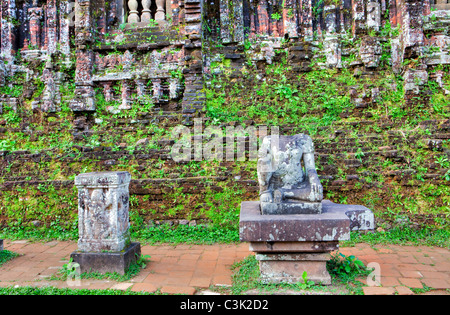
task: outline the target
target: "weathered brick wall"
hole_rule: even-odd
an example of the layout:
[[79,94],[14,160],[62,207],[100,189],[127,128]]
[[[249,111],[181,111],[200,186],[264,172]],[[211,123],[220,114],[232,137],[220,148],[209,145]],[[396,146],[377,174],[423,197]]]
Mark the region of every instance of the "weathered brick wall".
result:
[[[261,96],[251,92],[266,82],[285,77],[296,95],[303,89],[313,87],[297,77],[313,72],[336,71],[326,84],[335,84],[344,72],[357,82],[352,87],[341,82],[335,96],[347,96],[353,106],[340,113],[341,120],[320,130],[327,137],[315,135],[319,171],[328,197],[338,202],[363,203],[373,208],[383,218],[387,208],[399,207],[410,216],[409,207],[417,207],[416,217],[433,225],[448,205],[445,195],[450,181],[446,179],[449,135],[448,116],[437,114],[425,119],[422,111],[432,111],[434,94],[448,101],[449,31],[449,11],[434,11],[428,2],[408,0],[336,1],[307,0],[267,1],[242,0],[205,2],[198,0],[171,0],[171,15],[165,23],[125,24],[116,2],[80,0],[74,15],[70,3],[56,0],[38,1],[1,0],[1,55],[0,72],[0,195],[4,202],[0,212],[0,221],[6,224],[22,216],[27,223],[38,220],[48,224],[58,216],[73,221],[76,198],[73,187],[73,176],[88,171],[126,170],[131,172],[132,210],[147,220],[210,220],[222,224],[220,217],[235,223],[240,200],[257,199],[256,169],[254,163],[214,162],[176,163],[170,158],[171,128],[178,125],[192,126],[194,117],[202,117],[205,123],[215,120],[204,110],[222,89],[226,90],[222,111],[234,101],[233,87],[243,86],[237,96],[245,105],[240,116],[252,105],[278,106],[283,111],[285,99],[266,104]],[[397,90],[403,91],[395,101],[401,104],[402,120],[395,120],[388,113],[387,95]],[[403,123],[419,113],[421,118],[412,131],[404,129]],[[398,80],[390,86],[377,84],[387,73],[396,75]],[[280,128],[286,134],[300,131],[297,125],[287,124]],[[276,65],[283,65],[287,71],[279,75],[270,71]],[[424,206],[407,202],[418,193]],[[257,125],[266,121],[246,118],[245,123]],[[430,219],[424,214],[428,205],[435,207]],[[54,214],[50,212],[41,204],[52,204]],[[223,125],[238,125],[237,121],[218,122]],[[387,115],[376,116],[385,106]],[[321,115],[320,111],[311,111],[306,115]],[[416,162],[418,151],[423,160]]]

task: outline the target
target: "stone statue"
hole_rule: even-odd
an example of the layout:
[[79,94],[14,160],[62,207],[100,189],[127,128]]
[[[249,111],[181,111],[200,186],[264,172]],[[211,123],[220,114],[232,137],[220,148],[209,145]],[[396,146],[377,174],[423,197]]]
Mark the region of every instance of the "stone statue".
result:
[[312,140],[308,135],[300,134],[292,136],[268,136],[264,138],[259,152],[259,156],[257,168],[260,188],[260,201],[262,214],[316,214],[322,211],[323,188],[318,177],[315,166],[314,157],[314,148]]

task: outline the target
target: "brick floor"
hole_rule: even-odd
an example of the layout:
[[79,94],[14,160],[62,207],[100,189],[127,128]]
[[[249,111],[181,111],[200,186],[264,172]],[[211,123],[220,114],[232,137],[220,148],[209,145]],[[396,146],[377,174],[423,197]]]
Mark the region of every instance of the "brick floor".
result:
[[[146,245],[142,246],[142,254],[151,256],[149,263],[137,276],[124,283],[107,280],[81,280],[80,288],[109,288],[138,291],[153,292],[159,290],[164,293],[175,294],[195,294],[207,289],[211,286],[230,286],[232,274],[231,266],[251,254],[246,243],[234,245],[225,244],[205,245],[160,245],[156,246]],[[447,293],[450,288],[450,259],[449,250],[444,248],[418,246],[380,245],[358,244],[354,247],[341,248],[340,252],[346,255],[354,255],[366,264],[378,264],[381,286],[364,286],[364,293],[369,295],[388,294],[409,295],[415,293],[410,289],[428,287],[439,292]],[[56,274],[63,265],[68,262],[70,254],[77,248],[76,242],[65,241],[61,242],[34,243],[27,241],[14,241],[4,240],[4,247],[21,255],[0,267],[0,287],[15,285],[51,285],[59,287],[69,287],[68,283],[64,281],[48,280],[50,276]],[[366,278],[360,280],[367,285]]]

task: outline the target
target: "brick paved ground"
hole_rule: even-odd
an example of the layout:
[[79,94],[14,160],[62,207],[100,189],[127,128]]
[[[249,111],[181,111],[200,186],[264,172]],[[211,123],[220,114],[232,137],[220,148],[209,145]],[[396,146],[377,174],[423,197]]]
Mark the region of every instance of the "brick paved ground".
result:
[[[127,282],[119,282],[108,280],[99,280],[83,279],[77,288],[104,289],[109,288],[153,292],[159,289],[165,293],[195,294],[213,285],[218,286],[230,286],[232,272],[230,268],[233,264],[251,254],[248,249],[248,244],[228,245],[223,243],[215,245],[165,245],[151,246],[147,245],[142,247],[142,254],[151,256],[149,264],[135,277]],[[341,252],[346,255],[354,255],[365,263],[379,267],[381,286],[370,286],[364,287],[364,294],[413,294],[412,288],[421,288],[425,285],[433,289],[433,291],[442,294],[447,294],[450,287],[450,259],[449,250],[435,247],[416,246],[380,245],[373,247],[363,243],[353,247],[342,248]],[[5,249],[21,254],[0,267],[0,286],[19,285],[50,285],[58,287],[69,287],[65,281],[48,280],[48,277],[57,272],[68,260],[71,252],[77,248],[76,242],[62,241],[54,241],[46,243],[31,243],[27,241],[11,241],[5,240]],[[367,279],[361,279],[364,283]]]

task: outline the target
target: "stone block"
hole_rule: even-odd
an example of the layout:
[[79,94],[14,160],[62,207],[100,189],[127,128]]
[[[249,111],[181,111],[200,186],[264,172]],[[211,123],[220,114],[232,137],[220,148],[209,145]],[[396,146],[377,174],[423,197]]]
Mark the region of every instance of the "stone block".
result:
[[327,200],[322,201],[322,206],[330,213],[343,213],[349,218],[350,222],[350,231],[361,230],[370,230],[374,229],[374,215],[372,211],[366,207],[361,205],[357,205],[337,204]]
[[322,211],[322,206],[320,202],[312,202],[292,203],[282,202],[278,203],[272,202],[271,203],[267,202],[261,202],[262,213],[265,215],[290,214],[320,214]]
[[76,251],[72,253],[70,257],[72,258],[73,262],[80,264],[80,273],[89,272],[100,272],[98,273],[116,272],[121,275],[125,274],[130,265],[138,260],[141,255],[141,248],[139,243],[132,242],[125,250],[118,252],[88,252]]
[[322,214],[271,215],[262,215],[259,201],[249,201],[241,203],[240,224],[240,237],[241,241],[259,242],[275,242],[279,241],[286,242],[293,242],[304,241],[308,242],[317,241],[333,241],[348,240],[350,236],[350,221],[347,215],[340,209],[333,207],[329,207],[330,203],[322,203]]
[[122,251],[130,244],[129,229],[129,184],[132,176],[127,172],[95,172],[78,175],[75,179],[75,185],[78,189],[78,199],[79,233],[78,248],[80,251],[91,252],[101,252],[105,251],[118,252]]
[[263,253],[290,253],[294,252],[299,253],[328,252],[334,251],[339,249],[339,245],[338,241],[329,241],[325,242],[250,242],[249,247],[250,251],[254,252]]
[[303,282],[302,276],[306,270],[307,279],[313,281],[317,284],[327,285],[331,284],[331,277],[328,272],[326,267],[326,263],[330,258],[330,253],[284,253],[282,254],[257,254],[256,258],[260,263],[261,281],[267,283],[276,283],[285,282],[290,283]]

